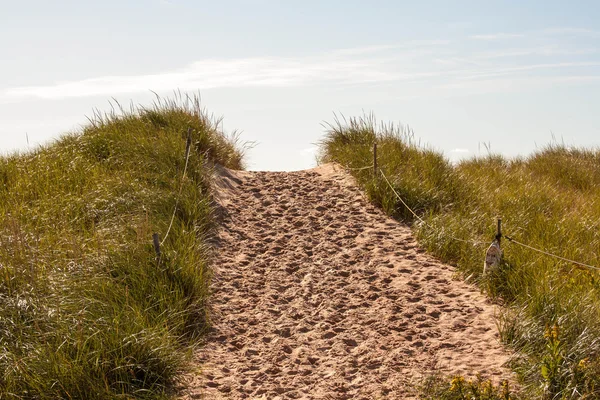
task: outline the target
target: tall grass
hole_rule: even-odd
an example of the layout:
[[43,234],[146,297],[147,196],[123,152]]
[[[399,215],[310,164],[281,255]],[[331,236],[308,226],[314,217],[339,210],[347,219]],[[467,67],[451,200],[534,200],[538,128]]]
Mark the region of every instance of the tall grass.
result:
[[[242,153],[236,143],[223,135],[200,107],[198,99],[178,97],[174,100],[158,100],[151,108],[138,107],[102,115],[98,112],[81,131],[66,135],[52,144],[23,154],[0,157],[0,353],[0,399],[107,398],[164,398],[189,359],[191,349],[208,326],[205,305],[209,275],[207,263],[210,253],[206,240],[214,224],[208,174],[210,163],[217,162],[232,168],[242,168]],[[152,232],[166,233],[182,184],[172,231],[163,245],[160,263],[156,260],[152,242]],[[186,179],[182,180],[187,132],[192,131],[192,147]]]
[[390,214],[412,225],[420,243],[439,258],[456,266],[463,276],[481,285],[491,297],[505,305],[505,312],[498,320],[502,340],[519,351],[512,367],[521,375],[527,393],[533,398],[562,399],[600,397],[600,273],[532,251],[503,239],[504,261],[499,271],[484,278],[482,274],[486,246],[495,238],[495,217],[502,217],[505,234],[531,246],[600,268],[600,149],[569,149],[563,145],[549,145],[526,158],[508,159],[496,154],[473,158],[453,165],[442,154],[417,144],[410,130],[402,126],[378,125],[371,116],[334,122],[330,124],[321,145],[320,162],[337,162],[350,169],[372,165],[372,144],[377,141],[379,165],[397,191],[427,224],[414,219],[381,178],[374,178],[371,170],[353,170],[354,175],[372,200]]

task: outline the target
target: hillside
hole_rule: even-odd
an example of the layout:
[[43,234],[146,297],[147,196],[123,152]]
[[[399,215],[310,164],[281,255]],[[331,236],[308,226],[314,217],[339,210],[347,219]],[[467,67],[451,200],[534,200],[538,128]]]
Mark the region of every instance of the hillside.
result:
[[[106,115],[95,115],[81,131],[63,137],[52,144],[24,153],[0,157],[0,359],[0,399],[166,398],[180,372],[187,368],[191,349],[206,329],[208,322],[205,308],[210,260],[206,238],[215,227],[209,181],[211,163],[218,163],[234,168],[241,168],[242,155],[236,145],[219,132],[194,99],[160,100],[154,107],[134,109]],[[156,258],[151,238],[156,231],[162,242],[160,259]],[[186,161],[186,143],[189,139],[189,156]]]
[[[600,266],[600,149],[570,148],[561,144],[551,144],[524,158],[508,159],[493,153],[452,164],[439,152],[418,144],[412,131],[406,127],[390,124],[378,124],[372,115],[331,123],[321,145],[321,162],[339,162],[352,173],[371,201],[396,218],[411,225],[420,244],[436,257],[455,266],[467,280],[478,283],[491,298],[505,306],[498,319],[502,340],[519,354],[511,365],[519,375],[530,398],[554,399],[596,398],[600,396],[600,300],[599,272]],[[497,272],[482,277],[485,250],[496,236],[498,217],[503,221],[503,262]],[[373,174],[373,145],[377,144],[378,172]]]

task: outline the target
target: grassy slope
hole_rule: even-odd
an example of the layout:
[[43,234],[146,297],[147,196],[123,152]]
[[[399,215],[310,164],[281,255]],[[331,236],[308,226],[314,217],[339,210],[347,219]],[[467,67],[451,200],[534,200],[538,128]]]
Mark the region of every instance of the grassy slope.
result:
[[[600,395],[600,275],[597,271],[578,268],[571,264],[533,252],[504,240],[505,261],[500,272],[484,279],[481,275],[486,247],[495,238],[495,216],[502,216],[505,234],[532,246],[600,267],[600,151],[550,146],[525,159],[508,160],[496,155],[472,159],[452,166],[440,153],[415,145],[410,132],[401,127],[377,126],[371,116],[332,124],[321,145],[321,161],[336,161],[347,167],[358,168],[372,164],[372,144],[377,140],[380,165],[399,193],[433,228],[418,223],[397,200],[383,180],[373,178],[371,169],[353,172],[372,200],[391,214],[412,224],[421,243],[442,260],[455,264],[463,274],[480,283],[491,296],[507,304],[507,311],[499,320],[502,339],[518,349],[520,356],[513,365],[522,377],[529,395],[535,398],[595,398]],[[481,246],[453,240],[450,236],[469,241],[483,241]]]
[[[0,398],[48,399],[63,398],[163,398],[189,358],[191,347],[206,328],[205,301],[208,277],[206,237],[212,227],[212,213],[206,161],[218,162],[232,168],[241,168],[242,156],[238,148],[221,134],[200,109],[197,101],[188,99],[184,102],[166,102],[149,109],[137,109],[120,116],[96,116],[80,133],[68,135],[49,146],[25,154],[0,157],[0,357]],[[185,162],[184,157],[188,127],[192,129],[192,150],[172,230],[163,246],[162,261],[157,263],[152,245],[152,232],[166,233],[175,206]]]

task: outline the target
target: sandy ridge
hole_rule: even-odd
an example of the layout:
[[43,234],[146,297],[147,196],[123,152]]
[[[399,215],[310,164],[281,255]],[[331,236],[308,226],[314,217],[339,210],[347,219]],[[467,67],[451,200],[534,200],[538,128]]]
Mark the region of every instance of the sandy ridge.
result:
[[437,261],[418,248],[409,228],[389,218],[367,202],[350,177],[334,165],[326,165],[313,170],[294,172],[244,172],[223,170],[218,179],[218,192],[224,215],[219,240],[218,258],[215,262],[211,310],[214,326],[207,343],[195,356],[204,372],[186,378],[186,398],[225,399],[397,399],[414,398],[414,385],[423,374],[434,370],[471,375],[478,371],[494,380],[512,377],[505,365],[509,356],[499,343],[493,316],[494,308],[477,289],[453,278],[453,268]]

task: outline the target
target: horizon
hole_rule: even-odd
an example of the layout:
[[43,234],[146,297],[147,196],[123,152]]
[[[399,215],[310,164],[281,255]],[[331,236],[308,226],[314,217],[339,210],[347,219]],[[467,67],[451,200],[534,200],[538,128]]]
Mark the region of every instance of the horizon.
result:
[[572,5],[559,2],[461,2],[459,7],[439,1],[417,4],[380,1],[365,5],[357,1],[305,2],[300,5],[267,0],[212,2],[149,0],[122,4],[113,0],[100,4],[62,3],[58,5],[39,2],[7,3],[0,21],[4,52],[0,66],[0,151],[4,154],[45,144],[84,123],[93,110],[110,111],[109,101],[149,105],[155,94],[169,98],[175,90],[200,95],[206,111],[222,117],[225,132],[241,131],[241,139],[258,144],[248,153],[249,170],[300,170],[315,166],[316,143],[324,136],[323,122],[332,122],[335,113],[351,117],[373,112],[380,122],[399,122],[412,128],[418,141],[444,153],[452,161],[487,154],[482,145],[509,158],[525,156],[555,140],[569,147],[600,147],[600,116],[595,112],[600,104],[600,29],[597,25],[600,6],[591,0]]

